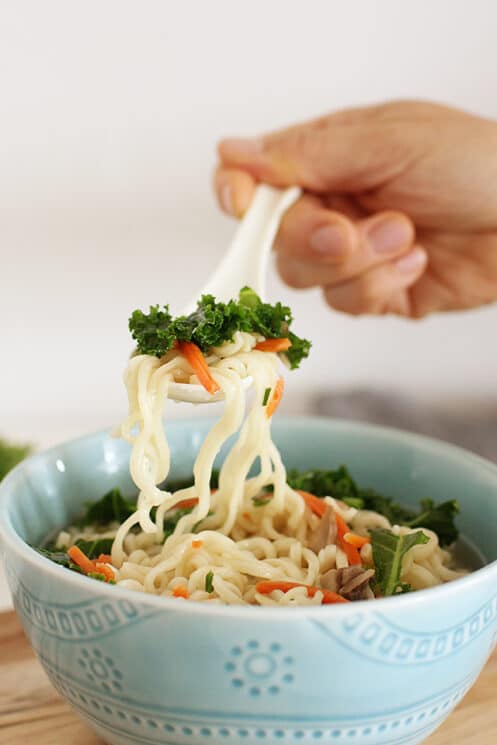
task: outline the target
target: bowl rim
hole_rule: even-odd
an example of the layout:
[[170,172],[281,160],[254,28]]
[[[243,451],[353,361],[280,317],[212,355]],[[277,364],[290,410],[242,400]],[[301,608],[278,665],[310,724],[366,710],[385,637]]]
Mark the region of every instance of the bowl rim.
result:
[[[303,617],[322,621],[366,610],[388,611],[392,609],[407,610],[413,606],[437,600],[441,602],[466,589],[475,588],[497,578],[497,559],[463,577],[435,587],[381,599],[376,602],[366,601],[357,601],[345,604],[314,606],[282,606],[225,605],[197,602],[177,602],[181,599],[154,595],[116,586],[111,589],[105,583],[97,582],[75,572],[70,572],[38,553],[16,531],[10,518],[8,506],[10,485],[33,459],[52,457],[62,448],[73,447],[80,442],[108,436],[110,427],[82,435],[59,443],[45,450],[28,457],[14,468],[0,484],[0,557],[4,556],[7,550],[11,550],[35,570],[50,575],[55,582],[62,580],[90,595],[109,597],[152,607],[165,612],[193,613],[205,616],[242,617],[263,622],[276,617],[284,622]],[[442,440],[395,428],[342,418],[311,416],[279,416],[279,425],[296,429],[309,427],[355,431],[359,433],[367,433],[383,439],[399,439],[419,449],[436,448],[444,455],[462,458],[495,477],[497,498],[497,465],[474,453]],[[193,417],[169,420],[168,425],[190,427],[200,422],[208,427],[217,417]]]

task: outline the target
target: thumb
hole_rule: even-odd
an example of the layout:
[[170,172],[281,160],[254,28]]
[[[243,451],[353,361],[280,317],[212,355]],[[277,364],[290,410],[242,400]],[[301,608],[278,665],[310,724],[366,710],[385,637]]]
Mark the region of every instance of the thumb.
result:
[[344,112],[264,136],[250,139],[231,138],[221,141],[218,149],[222,163],[227,167],[245,170],[257,180],[281,187],[297,184],[306,189],[317,192],[335,191],[352,193],[375,188],[403,171],[413,159],[415,144],[405,129],[376,117],[372,109],[355,110],[353,116],[346,116]]

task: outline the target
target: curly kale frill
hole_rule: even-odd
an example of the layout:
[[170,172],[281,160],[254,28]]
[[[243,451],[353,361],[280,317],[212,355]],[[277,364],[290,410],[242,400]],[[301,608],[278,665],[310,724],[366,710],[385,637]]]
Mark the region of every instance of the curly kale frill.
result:
[[289,306],[283,305],[279,302],[273,305],[263,302],[252,289],[245,287],[240,291],[238,300],[231,300],[227,303],[219,302],[211,295],[203,295],[198,303],[197,309],[188,316],[179,316],[175,318],[170,314],[168,306],[151,306],[148,314],[136,309],[129,318],[129,329],[137,345],[139,353],[161,357],[171,349],[175,340],[193,342],[205,353],[211,348],[232,340],[236,330],[257,333],[268,339],[275,338],[289,338],[292,346],[284,353],[292,369],[297,368],[303,358],[308,356],[311,344],[308,340],[299,337],[289,330],[293,319]]

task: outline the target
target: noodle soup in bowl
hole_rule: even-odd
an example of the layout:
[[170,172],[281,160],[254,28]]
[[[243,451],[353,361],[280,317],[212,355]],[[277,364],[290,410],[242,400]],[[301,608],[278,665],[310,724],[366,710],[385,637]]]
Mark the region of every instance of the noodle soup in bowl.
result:
[[[394,597],[335,605],[288,607],[229,606],[146,594],[92,580],[52,563],[29,547],[68,524],[88,501],[116,486],[129,496],[135,492],[129,473],[129,445],[101,433],[67,443],[22,462],[1,484],[0,535],[3,557],[16,609],[34,650],[55,687],[105,741],[118,745],[155,744],[320,742],[368,745],[412,744],[422,742],[448,715],[471,687],[496,643],[497,622],[497,467],[467,452],[425,437],[354,423],[309,418],[281,419],[273,423],[273,435],[287,468],[328,468],[346,464],[360,485],[383,491],[409,507],[427,495],[436,500],[458,499],[460,506],[461,551],[477,565],[481,554],[485,565],[467,576],[438,587]],[[212,422],[203,418],[167,424],[174,477],[189,477],[199,447]]]

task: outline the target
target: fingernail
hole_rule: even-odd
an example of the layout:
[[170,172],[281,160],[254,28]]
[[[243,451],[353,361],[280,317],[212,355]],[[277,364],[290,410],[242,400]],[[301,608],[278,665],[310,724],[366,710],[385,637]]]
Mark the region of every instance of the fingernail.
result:
[[415,249],[397,261],[396,264],[397,271],[404,274],[412,273],[418,270],[425,264],[427,259],[426,254],[422,249]]
[[263,146],[262,140],[258,138],[228,138],[221,141],[219,146],[222,156],[239,160],[249,159],[261,153]]
[[310,244],[312,248],[316,253],[333,258],[340,258],[344,256],[346,252],[347,238],[344,229],[337,225],[327,225],[316,230],[310,237]]
[[223,210],[229,214],[234,214],[233,194],[231,184],[227,183],[222,185],[220,191],[220,200]]
[[367,236],[372,247],[375,252],[381,254],[386,254],[394,252],[408,245],[413,237],[412,228],[407,220],[391,217],[386,217],[380,220],[374,221],[367,231]]

